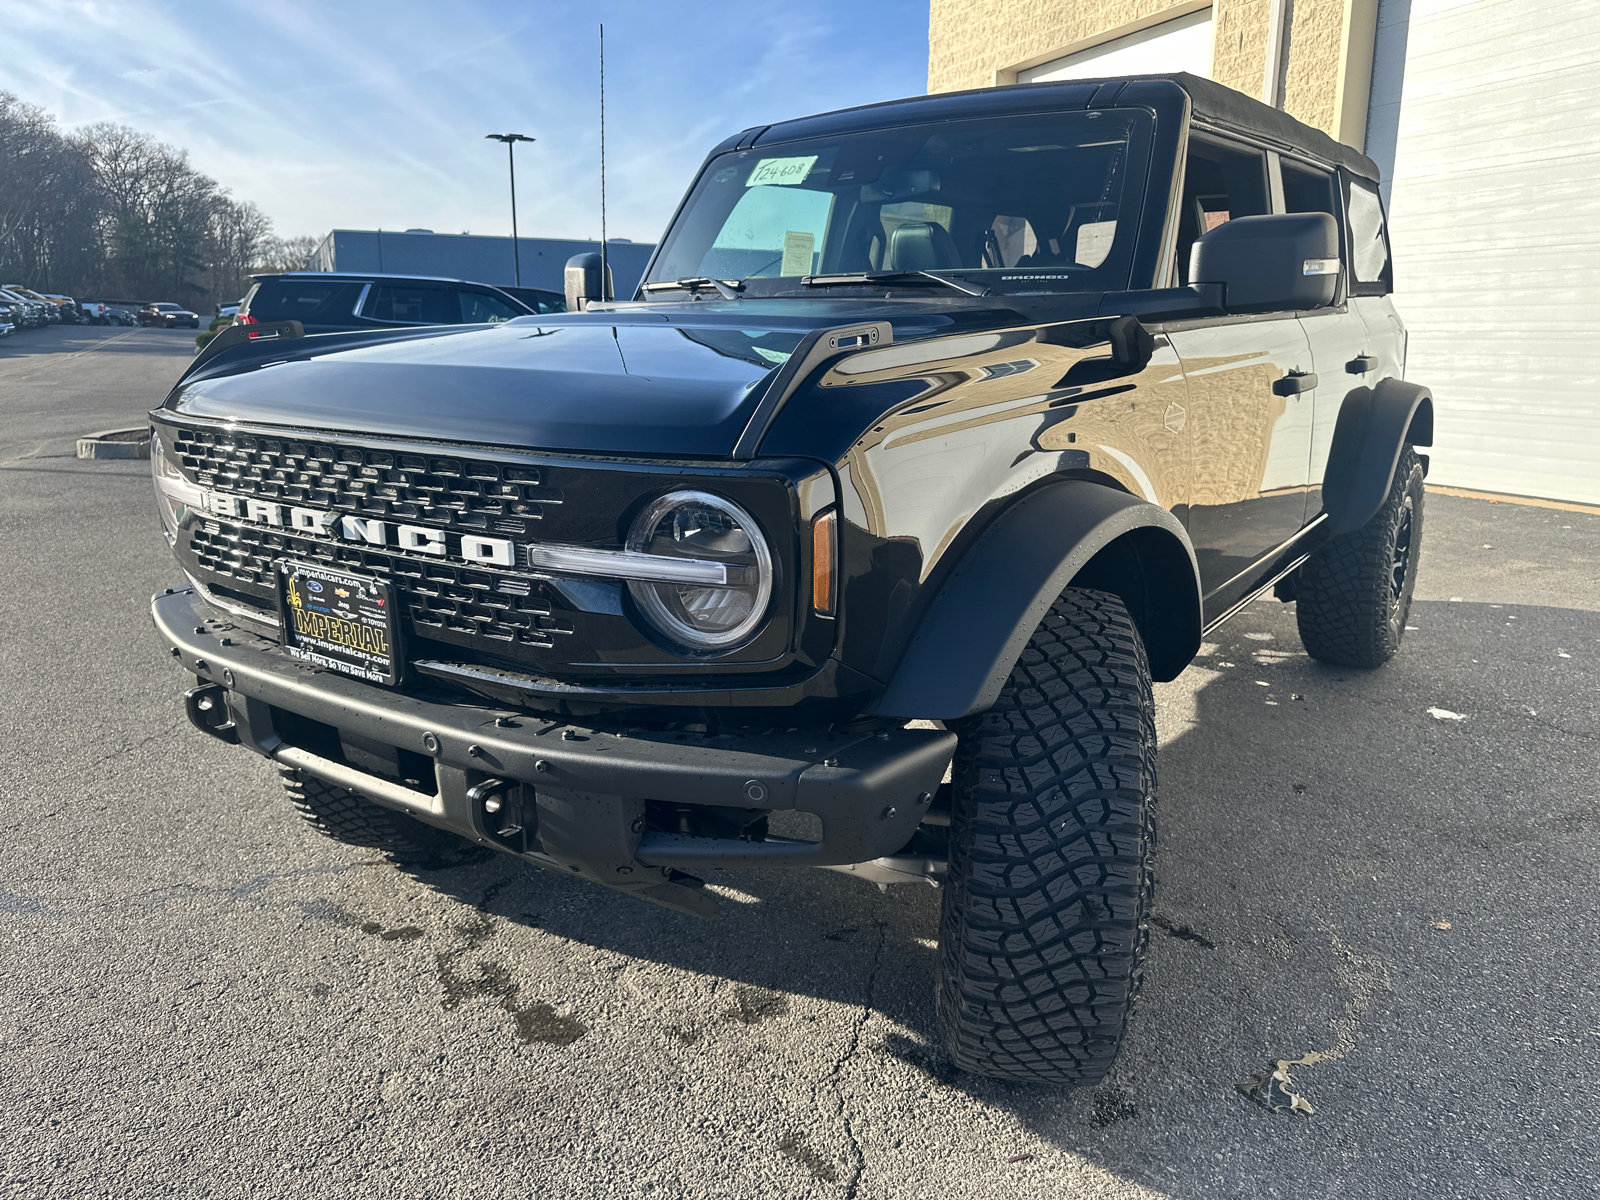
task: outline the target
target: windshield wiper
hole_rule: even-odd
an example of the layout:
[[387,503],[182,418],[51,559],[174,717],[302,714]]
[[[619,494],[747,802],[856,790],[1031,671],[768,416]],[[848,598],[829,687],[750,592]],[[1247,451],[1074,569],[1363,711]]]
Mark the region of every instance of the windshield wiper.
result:
[[642,290],[646,292],[673,289],[684,290],[695,293],[708,288],[716,290],[723,298],[733,300],[743,299],[739,293],[744,286],[742,281],[728,281],[702,277],[675,280],[644,284]]
[[925,286],[930,282],[948,287],[971,296],[980,297],[990,295],[990,290],[986,288],[975,288],[941,275],[926,271],[912,270],[908,271],[885,271],[803,276],[800,280],[801,285],[806,287],[904,285]]

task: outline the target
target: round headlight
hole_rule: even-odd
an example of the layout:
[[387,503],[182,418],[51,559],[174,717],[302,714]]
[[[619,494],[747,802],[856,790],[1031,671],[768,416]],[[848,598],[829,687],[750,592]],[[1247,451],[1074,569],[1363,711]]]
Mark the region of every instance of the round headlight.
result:
[[690,652],[728,652],[749,639],[763,622],[771,598],[773,574],[771,551],[753,518],[734,503],[703,491],[678,491],[660,497],[645,508],[628,534],[627,550],[706,565],[698,569],[715,578],[715,582],[658,582],[630,579],[627,588],[643,615],[672,642]]

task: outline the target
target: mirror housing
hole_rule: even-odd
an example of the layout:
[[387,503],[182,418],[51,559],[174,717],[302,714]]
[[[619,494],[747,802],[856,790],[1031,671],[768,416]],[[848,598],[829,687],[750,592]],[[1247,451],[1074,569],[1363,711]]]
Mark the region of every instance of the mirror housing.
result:
[[601,288],[602,256],[597,252],[585,252],[569,258],[564,268],[564,287],[567,311],[578,312],[585,310],[590,302],[600,302],[606,298]]
[[1322,308],[1334,302],[1342,270],[1338,255],[1338,227],[1333,217],[1323,212],[1239,217],[1229,220],[1200,237],[1192,247],[1189,277],[1192,284],[1223,284],[1225,306],[1228,312],[1295,311]]

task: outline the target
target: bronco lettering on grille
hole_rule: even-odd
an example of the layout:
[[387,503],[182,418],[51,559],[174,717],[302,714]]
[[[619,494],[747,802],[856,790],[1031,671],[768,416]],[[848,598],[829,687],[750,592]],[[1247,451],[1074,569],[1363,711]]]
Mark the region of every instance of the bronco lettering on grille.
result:
[[[208,512],[233,520],[293,530],[298,533],[333,538],[364,545],[396,547],[408,551],[439,557],[448,556],[447,536],[443,531],[309,508],[281,504],[217,491],[206,491],[204,507]],[[462,532],[457,557],[479,565],[511,567],[516,564],[515,545],[509,540]]]

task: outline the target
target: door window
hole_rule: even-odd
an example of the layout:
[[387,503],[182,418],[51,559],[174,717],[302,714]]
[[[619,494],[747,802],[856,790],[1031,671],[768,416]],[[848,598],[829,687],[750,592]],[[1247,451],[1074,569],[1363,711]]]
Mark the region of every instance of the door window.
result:
[[1200,236],[1234,217],[1268,214],[1270,210],[1265,153],[1259,150],[1195,136],[1190,141],[1179,219],[1178,262],[1181,282],[1187,285],[1192,246]]
[[460,321],[467,324],[488,323],[501,323],[525,314],[514,309],[511,305],[489,293],[463,289],[460,293]]
[[373,287],[365,315],[378,320],[420,324],[453,324],[459,321],[459,308],[455,301],[455,292],[444,288],[414,285],[379,285]]
[[1338,214],[1333,178],[1330,174],[1283,159],[1281,166],[1286,213],[1326,213],[1338,218]]

